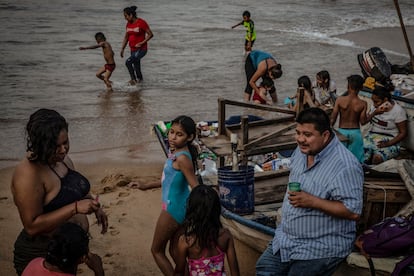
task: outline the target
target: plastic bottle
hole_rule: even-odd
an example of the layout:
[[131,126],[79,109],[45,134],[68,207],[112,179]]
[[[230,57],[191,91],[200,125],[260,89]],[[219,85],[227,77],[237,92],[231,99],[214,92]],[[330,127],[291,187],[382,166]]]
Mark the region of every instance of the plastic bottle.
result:
[[166,135],[168,130],[164,122],[162,121],[158,121],[157,124],[158,127],[161,132],[161,135],[162,133],[164,137]]
[[395,96],[399,96],[399,98],[402,94],[401,85],[402,87],[402,82],[400,81],[398,81],[395,87],[393,94]]

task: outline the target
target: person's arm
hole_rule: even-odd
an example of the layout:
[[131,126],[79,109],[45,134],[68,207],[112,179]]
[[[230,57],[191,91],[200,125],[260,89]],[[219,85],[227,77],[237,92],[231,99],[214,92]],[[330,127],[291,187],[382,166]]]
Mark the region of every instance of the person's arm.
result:
[[[258,64],[258,68],[250,79],[249,82],[249,84],[253,89],[256,93],[259,93],[259,89],[257,85],[256,84],[257,80],[266,74],[266,61],[264,60]],[[272,93],[271,94],[272,96]],[[273,100],[273,97],[272,98]]]
[[366,119],[365,124],[371,121],[373,117],[377,116],[376,115],[382,114],[386,111],[382,110],[379,106],[378,108],[376,108],[371,112],[367,112],[366,117]]
[[105,43],[103,42],[101,42],[95,45],[84,47],[79,47],[79,50],[96,49],[97,48],[104,47]]
[[104,272],[102,260],[100,256],[96,254],[89,252],[85,260],[85,264],[93,271],[94,271],[95,276],[104,276],[105,274]]
[[364,125],[370,121],[368,121],[367,112],[367,104],[364,100],[363,104],[364,106],[362,112],[360,114],[360,118],[359,120],[361,125]]
[[181,235],[177,243],[175,264],[176,264],[174,271],[174,276],[184,276],[186,271],[186,267],[187,261],[186,262],[187,256],[187,244],[184,235]]
[[339,104],[340,100],[338,99],[335,103],[331,116],[331,120],[330,121],[332,127],[336,122],[339,112]]
[[145,30],[146,34],[145,39],[142,41],[136,44],[137,49],[138,48],[142,46],[142,45],[146,43],[151,39],[153,38],[153,34],[150,28],[148,27],[146,31]]
[[124,54],[124,50],[128,42],[128,40],[129,36],[127,32],[126,32],[124,36],[124,37],[121,48],[120,56],[123,58]]
[[199,184],[196,176],[194,172],[194,169],[192,161],[186,156],[184,155],[179,155],[176,160],[178,170],[180,170],[184,175],[191,188],[193,188]]
[[240,22],[236,24],[231,27],[233,29],[236,27],[241,25],[242,23],[243,25],[243,21]]
[[274,85],[270,91],[269,92],[269,96],[270,94],[273,103],[275,103],[279,100],[278,99],[276,91],[276,87]]
[[[102,234],[106,233],[108,228],[108,219],[107,215],[103,209],[101,204],[99,201],[99,197],[93,198],[91,194],[89,193],[83,198],[85,199],[89,199],[97,203],[97,208],[94,212],[97,220],[98,225],[102,225],[101,234]],[[66,156],[65,161],[64,161],[67,166],[73,170],[75,170],[75,167],[73,162],[69,156]]]
[[101,226],[101,234],[105,234],[107,232],[108,226],[108,219],[107,215],[103,209],[102,210],[102,205],[99,203],[97,197],[95,200],[97,203],[98,201],[99,207],[95,212],[95,216],[97,220],[97,224]]
[[46,195],[45,193],[44,184],[40,178],[40,177],[36,167],[27,165],[27,163],[23,163],[17,167],[13,176],[11,188],[14,200],[19,212],[21,220],[25,230],[29,235],[34,236],[43,233],[47,233],[55,229],[76,214],[90,214],[98,209],[98,204],[92,200],[86,199],[71,203],[49,213],[45,214],[43,212],[43,200]]
[[290,204],[295,207],[317,209],[329,215],[340,218],[351,220],[355,220],[355,221],[359,220],[359,215],[352,212],[346,208],[344,204],[340,201],[330,200],[320,198],[310,194],[303,191],[298,192],[294,192],[288,191]]
[[310,92],[306,90],[305,89],[304,98],[304,103],[306,103],[310,106],[308,107],[316,107],[316,105],[311,96]]
[[380,141],[377,145],[378,148],[389,147],[398,143],[402,141],[407,135],[408,134],[407,129],[407,120],[406,120],[396,124],[399,132],[397,136],[396,136],[392,139],[388,141]]
[[226,255],[230,271],[230,275],[233,276],[239,276],[240,274],[238,262],[233,237],[227,228],[226,231],[226,235],[228,235],[229,236],[228,241],[226,253]]

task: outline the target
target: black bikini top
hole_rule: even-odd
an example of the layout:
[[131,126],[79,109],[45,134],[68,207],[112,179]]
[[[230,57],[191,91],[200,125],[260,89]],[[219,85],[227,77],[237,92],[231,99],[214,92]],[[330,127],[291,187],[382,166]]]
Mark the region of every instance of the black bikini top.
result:
[[63,164],[67,167],[68,171],[64,177],[60,177],[58,173],[51,167],[49,166],[54,173],[59,177],[61,183],[61,187],[57,195],[46,205],[43,208],[44,213],[51,212],[71,203],[82,199],[89,193],[90,189],[90,184],[86,177],[75,171],[71,169],[63,162]]

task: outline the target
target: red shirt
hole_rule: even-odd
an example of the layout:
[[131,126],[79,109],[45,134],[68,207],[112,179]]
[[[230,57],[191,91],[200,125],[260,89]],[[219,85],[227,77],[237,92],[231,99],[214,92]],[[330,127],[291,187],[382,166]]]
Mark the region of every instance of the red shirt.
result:
[[130,23],[128,22],[126,26],[126,31],[128,34],[128,38],[129,44],[131,51],[136,51],[140,49],[143,50],[147,50],[147,43],[143,44],[140,48],[135,47],[136,44],[143,41],[145,39],[146,33],[146,32],[149,28],[147,22],[140,18],[139,18],[134,22],[136,23]]
[[45,259],[40,257],[33,259],[27,266],[24,271],[23,270],[22,276],[76,276],[73,274],[64,273],[58,272],[54,272],[49,270],[44,267],[43,263]]

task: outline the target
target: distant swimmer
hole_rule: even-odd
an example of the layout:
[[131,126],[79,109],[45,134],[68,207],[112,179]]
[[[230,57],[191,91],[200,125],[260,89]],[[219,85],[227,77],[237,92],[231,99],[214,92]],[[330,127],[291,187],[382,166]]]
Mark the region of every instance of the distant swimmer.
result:
[[114,53],[110,44],[106,41],[106,37],[105,36],[102,32],[99,32],[95,34],[95,38],[97,43],[98,44],[86,47],[79,47],[79,50],[83,50],[100,48],[101,47],[103,52],[104,58],[106,62],[106,64],[97,71],[96,75],[99,79],[103,80],[108,90],[108,91],[112,91],[112,82],[108,79],[111,77],[112,73],[115,69],[116,65],[114,59]]

